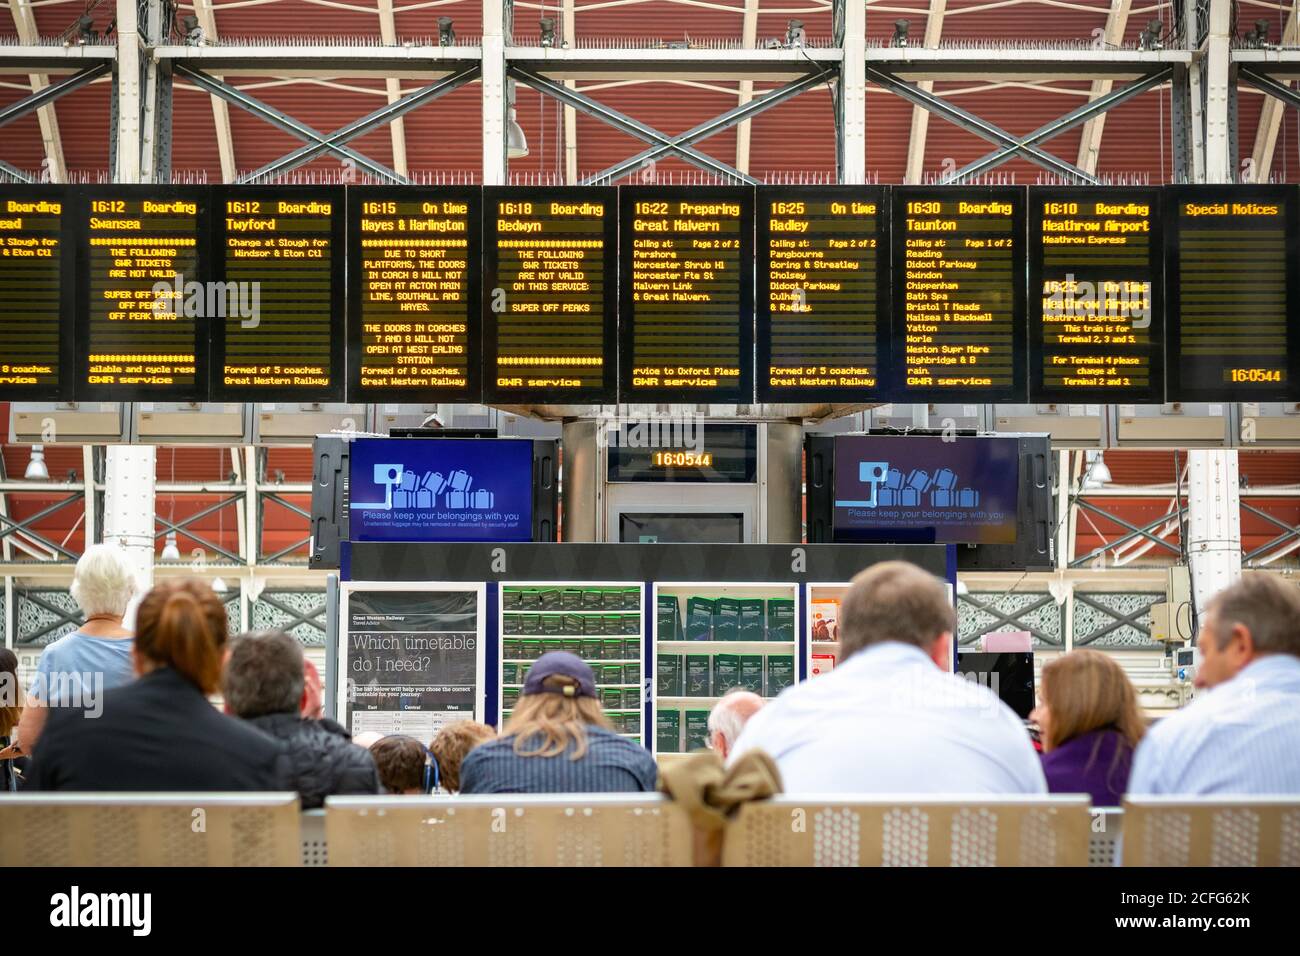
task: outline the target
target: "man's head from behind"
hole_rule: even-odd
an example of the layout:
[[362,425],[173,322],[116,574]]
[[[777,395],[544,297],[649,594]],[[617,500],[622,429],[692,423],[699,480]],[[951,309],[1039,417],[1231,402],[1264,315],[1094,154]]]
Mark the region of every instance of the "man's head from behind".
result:
[[240,635],[232,643],[223,678],[223,692],[227,709],[239,718],[250,719],[272,714],[299,714],[304,694],[304,657],[301,645],[295,638],[281,631],[266,631]]
[[952,641],[957,625],[955,612],[942,581],[915,565],[901,561],[888,561],[873,566],[855,576],[841,602],[839,628],[842,657],[847,658],[859,651],[884,642],[895,642],[918,647],[940,667],[947,669],[952,650]]
[[746,723],[759,710],[764,706],[765,702],[760,696],[752,692],[743,690],[732,690],[722,697],[710,712],[708,719],[709,746],[725,760],[729,755]]
[[1247,573],[1241,580],[1210,598],[1203,616],[1197,641],[1202,661],[1195,676],[1197,687],[1210,688],[1231,679],[1258,657],[1270,654],[1288,654],[1300,658],[1300,587],[1264,573]]
[[391,735],[380,739],[369,748],[376,765],[382,786],[389,794],[420,794],[426,791],[425,780],[426,776],[427,754],[422,744],[413,738],[402,735]]

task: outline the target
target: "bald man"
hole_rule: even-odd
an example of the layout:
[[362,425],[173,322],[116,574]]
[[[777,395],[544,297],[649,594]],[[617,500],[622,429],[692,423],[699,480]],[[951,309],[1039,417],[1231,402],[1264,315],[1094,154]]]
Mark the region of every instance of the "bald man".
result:
[[727,759],[746,722],[765,705],[763,698],[752,692],[740,689],[733,689],[721,698],[711,711],[708,719],[709,745],[723,760]]

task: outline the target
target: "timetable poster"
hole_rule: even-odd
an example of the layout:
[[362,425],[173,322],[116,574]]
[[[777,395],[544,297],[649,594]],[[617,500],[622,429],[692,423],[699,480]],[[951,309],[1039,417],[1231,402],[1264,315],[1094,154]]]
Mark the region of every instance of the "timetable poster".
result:
[[1168,401],[1300,401],[1300,303],[1298,296],[1297,190],[1295,186],[1236,185],[1232,186],[1179,186],[1166,188],[1166,238]]
[[213,283],[208,300],[212,307],[213,371],[213,400],[316,402],[341,401],[345,392],[342,375],[344,351],[343,318],[345,276],[344,191],[340,186],[220,186],[213,191]]
[[481,190],[473,187],[375,187],[349,188],[349,400],[356,402],[387,401],[477,403],[481,397]]
[[614,402],[616,391],[617,308],[617,190],[613,187],[487,187],[483,190],[484,250],[483,318],[485,402],[585,404]]
[[75,248],[71,238],[72,215],[67,211],[68,191],[61,186],[0,186],[0,295],[5,306],[0,312],[0,400],[57,400],[71,398],[74,333],[72,328]]
[[353,735],[365,732],[410,735],[427,746],[441,727],[456,720],[481,718],[483,689],[483,634],[478,590],[392,590],[359,584],[347,591],[344,643],[340,686],[345,724]]
[[79,243],[77,297],[78,380],[75,391],[79,399],[206,401],[208,394],[207,372],[210,319],[217,303],[210,301],[207,250],[210,192],[206,187],[120,185],[77,188],[74,203]]
[[1018,187],[892,187],[894,389],[890,398],[902,402],[1024,402],[1026,397],[1025,350],[1025,189]]
[[889,209],[885,187],[849,186],[821,187],[763,187],[756,189],[756,265],[757,389],[759,402],[854,402],[872,398],[883,385],[882,369],[889,342]]
[[1164,401],[1163,262],[1160,192],[1153,188],[1099,187],[1029,188],[1029,293],[1030,401],[1054,403],[1086,402],[1159,403]]
[[633,402],[750,403],[753,399],[753,264],[754,190],[750,187],[680,187],[626,186],[619,189],[620,273],[620,401]]

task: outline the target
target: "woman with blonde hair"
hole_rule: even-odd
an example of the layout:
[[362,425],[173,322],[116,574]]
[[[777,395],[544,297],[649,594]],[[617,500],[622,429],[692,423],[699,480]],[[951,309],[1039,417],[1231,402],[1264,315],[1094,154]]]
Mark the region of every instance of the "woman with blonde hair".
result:
[[1041,730],[1044,751],[1042,762],[1050,793],[1090,793],[1094,806],[1118,806],[1126,790],[1134,751],[1145,731],[1145,722],[1138,708],[1135,690],[1120,666],[1107,654],[1083,648],[1057,658],[1043,667],[1038,707],[1029,715]]
[[599,702],[593,671],[586,663],[571,653],[559,651],[542,655],[530,669],[519,700],[500,737],[477,746],[467,754],[460,768],[460,793],[578,793],[654,791],[657,774],[655,763],[648,750],[612,731]]

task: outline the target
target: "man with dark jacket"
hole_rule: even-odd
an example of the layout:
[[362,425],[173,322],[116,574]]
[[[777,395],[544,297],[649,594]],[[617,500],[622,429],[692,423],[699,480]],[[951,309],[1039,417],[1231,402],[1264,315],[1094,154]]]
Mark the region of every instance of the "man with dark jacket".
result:
[[300,642],[280,630],[245,634],[233,640],[222,683],[226,710],[284,743],[291,769],[293,786],[300,793],[303,809],[321,808],[327,795],[382,793],[376,766],[368,750],[353,744],[344,728],[332,720],[302,714],[320,710],[312,705],[312,693],[305,680],[305,661]]

